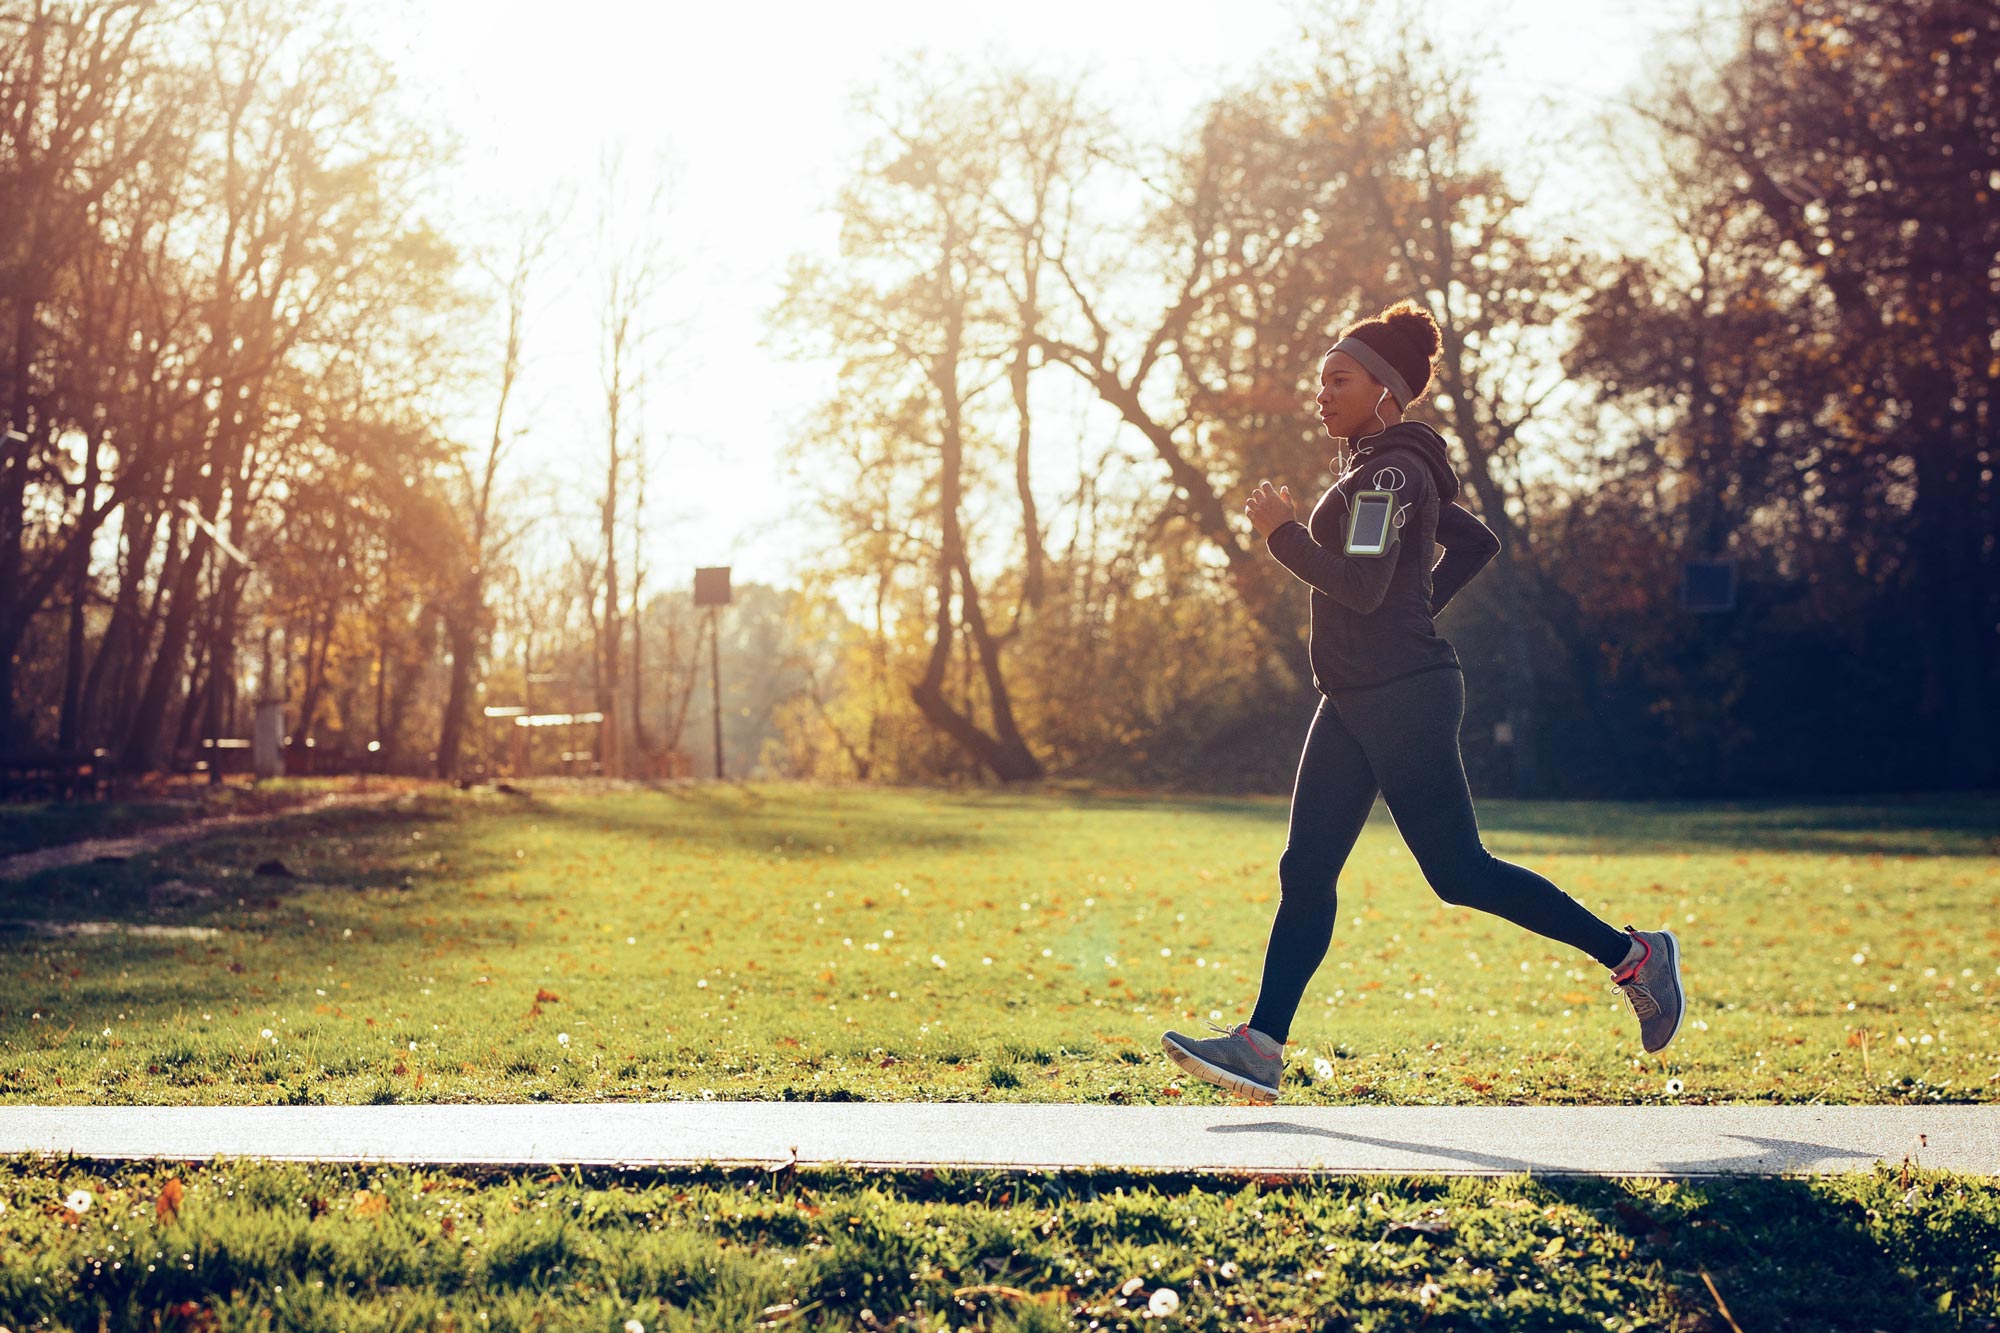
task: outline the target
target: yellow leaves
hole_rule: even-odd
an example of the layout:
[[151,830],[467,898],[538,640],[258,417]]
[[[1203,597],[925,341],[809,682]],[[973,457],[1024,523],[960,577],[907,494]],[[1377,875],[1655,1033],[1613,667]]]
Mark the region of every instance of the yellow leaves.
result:
[[354,1191],[350,1208],[351,1215],[358,1217],[375,1217],[385,1214],[388,1206],[386,1197],[363,1189]]
[[156,1218],[162,1222],[169,1222],[177,1218],[184,1198],[185,1190],[181,1180],[177,1177],[167,1180],[162,1187],[156,1200]]
[[1559,1234],[1552,1238],[1538,1254],[1541,1259],[1554,1260],[1560,1256],[1565,1246],[1565,1237]]

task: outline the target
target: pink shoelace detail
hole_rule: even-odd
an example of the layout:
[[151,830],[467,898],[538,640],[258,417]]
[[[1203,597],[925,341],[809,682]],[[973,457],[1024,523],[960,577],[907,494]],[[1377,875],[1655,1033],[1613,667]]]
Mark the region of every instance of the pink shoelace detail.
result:
[[1636,980],[1638,975],[1650,958],[1652,950],[1649,943],[1635,933],[1631,937],[1639,942],[1644,951],[1638,961],[1613,973],[1613,988],[1622,992],[1631,1005],[1636,1016],[1643,1020],[1659,1016],[1662,1007],[1647,987]]

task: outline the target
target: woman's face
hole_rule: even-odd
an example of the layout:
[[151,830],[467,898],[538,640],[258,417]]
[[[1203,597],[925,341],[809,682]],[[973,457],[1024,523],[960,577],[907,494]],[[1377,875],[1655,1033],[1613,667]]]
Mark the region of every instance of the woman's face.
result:
[[1330,437],[1351,439],[1373,433],[1395,418],[1395,401],[1386,395],[1387,391],[1348,354],[1336,351],[1326,355],[1321,367],[1319,392],[1315,401],[1319,418]]

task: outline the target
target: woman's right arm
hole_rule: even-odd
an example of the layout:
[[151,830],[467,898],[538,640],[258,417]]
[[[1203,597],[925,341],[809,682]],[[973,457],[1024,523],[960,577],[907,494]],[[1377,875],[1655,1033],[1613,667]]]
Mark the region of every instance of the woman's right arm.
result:
[[1484,524],[1454,501],[1440,507],[1435,534],[1435,542],[1444,549],[1444,554],[1432,571],[1433,584],[1431,613],[1434,617],[1500,550],[1499,540]]

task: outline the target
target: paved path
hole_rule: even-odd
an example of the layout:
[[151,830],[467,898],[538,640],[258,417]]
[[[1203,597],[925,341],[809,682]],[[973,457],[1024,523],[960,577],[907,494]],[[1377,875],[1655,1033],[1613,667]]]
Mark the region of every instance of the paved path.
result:
[[681,1102],[380,1107],[0,1107],[0,1153],[68,1153],[87,1157],[198,1160],[222,1156],[421,1163],[589,1163],[667,1166],[803,1163],[887,1167],[1191,1169],[1224,1172],[1502,1175],[1515,1173],[1612,1175],[1819,1174],[1867,1170],[1880,1160],[2000,1175],[2000,1106],[1680,1107],[1422,1107],[1188,1108],[991,1104]]

